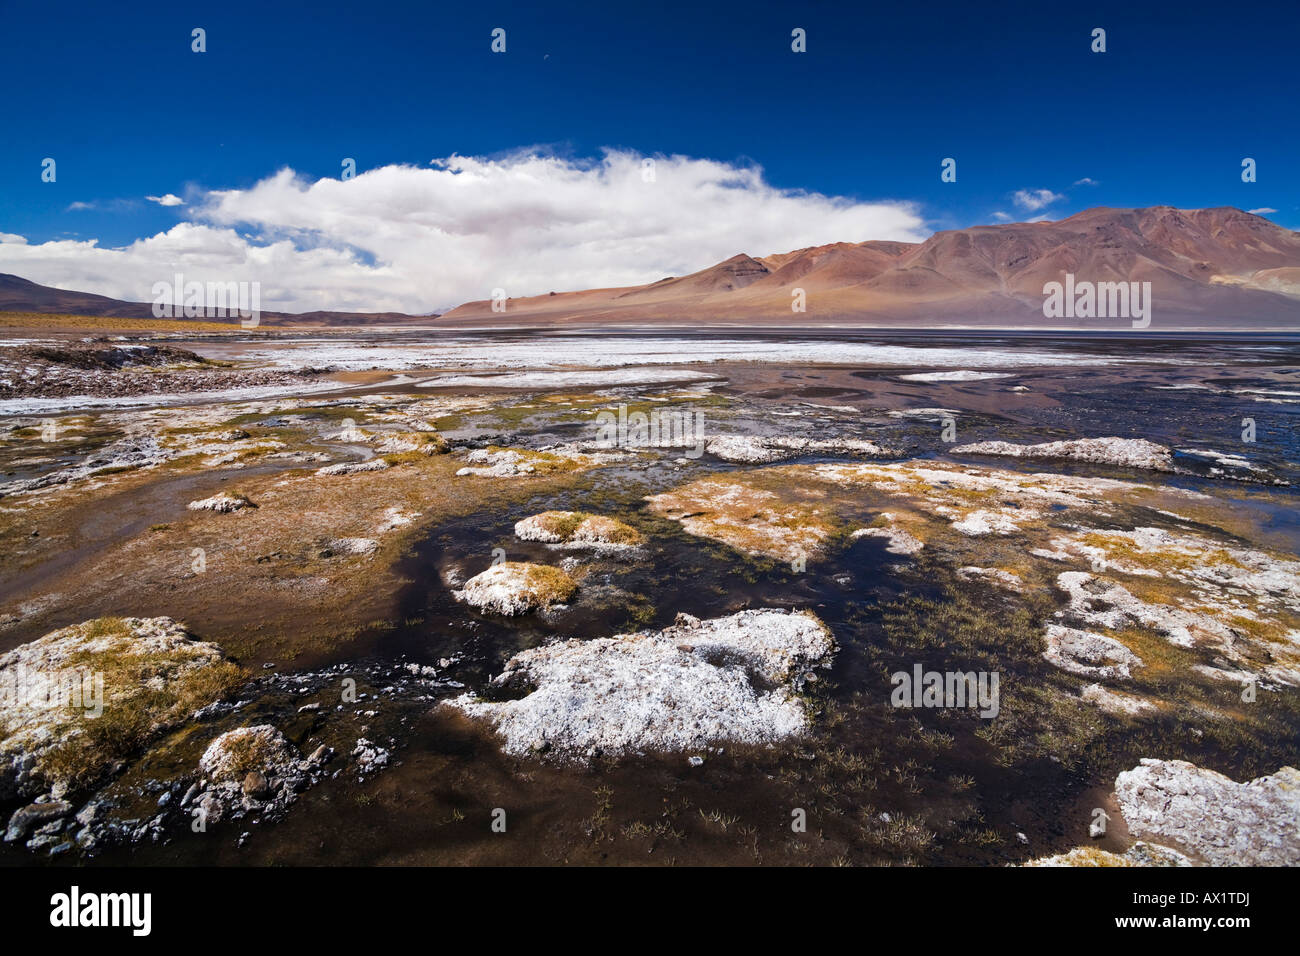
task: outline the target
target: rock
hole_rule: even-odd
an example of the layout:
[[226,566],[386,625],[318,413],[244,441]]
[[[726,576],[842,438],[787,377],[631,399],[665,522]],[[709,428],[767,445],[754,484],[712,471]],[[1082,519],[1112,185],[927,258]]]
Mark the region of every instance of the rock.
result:
[[207,778],[206,788],[197,801],[199,810],[207,823],[214,823],[231,816],[240,816],[244,811],[255,810],[267,817],[277,817],[296,797],[297,790],[291,785],[301,765],[301,754],[271,725],[257,725],[229,730],[211,742],[199,761],[199,769]]
[[1077,847],[1065,853],[1036,859],[1023,864],[1030,867],[1188,867],[1192,863],[1183,855],[1164,847],[1155,846],[1139,841],[1132,846],[1122,855],[1092,847]]
[[237,728],[224,733],[211,742],[199,761],[199,769],[214,783],[242,783],[251,772],[255,771],[269,775],[284,775],[297,765],[300,755],[275,727],[268,725]]
[[435,432],[422,432],[417,431],[391,434],[370,436],[374,440],[379,440],[378,451],[384,454],[401,454],[415,452],[430,456],[447,453],[450,449],[446,439]]
[[742,552],[788,561],[820,555],[836,530],[835,518],[824,509],[799,502],[787,502],[775,491],[754,487],[731,475],[716,475],[694,481],[674,490],[647,497],[651,512],[679,522],[687,534],[718,540]]
[[1095,705],[1100,709],[1115,716],[1126,716],[1134,717],[1156,713],[1159,708],[1144,698],[1129,694],[1122,694],[1094,683],[1084,687],[1081,692],[1081,699]]
[[173,455],[161,447],[155,438],[143,436],[128,436],[95,451],[80,464],[55,470],[33,478],[27,478],[0,484],[0,497],[22,493],[40,488],[71,483],[102,474],[155,466],[169,460]]
[[243,494],[222,492],[209,498],[192,501],[186,506],[191,511],[207,510],[219,513],[230,513],[246,508],[257,508],[258,506]]
[[492,566],[467,581],[463,589],[453,592],[457,598],[483,611],[512,616],[568,601],[578,587],[569,575],[560,569],[544,565],[520,562],[504,562]]
[[405,511],[397,507],[391,507],[385,510],[383,520],[377,528],[376,533],[385,534],[395,529],[409,525],[417,518],[421,516],[419,512]]
[[1018,592],[1023,589],[1024,580],[1017,574],[996,568],[986,568],[975,566],[964,566],[957,569],[957,575],[964,580],[983,580]]
[[1066,459],[1165,472],[1173,472],[1172,455],[1170,448],[1142,439],[1128,439],[1107,437],[1053,442],[1030,445],[1024,445],[998,441],[989,441],[957,446],[950,451],[955,454],[965,454],[1036,458]]
[[538,541],[551,544],[569,544],[580,547],[585,546],[619,548],[631,547],[641,543],[642,537],[638,531],[627,524],[605,516],[566,511],[547,511],[516,522],[514,532],[522,540]]
[[824,455],[849,454],[876,456],[892,453],[872,441],[848,438],[836,439],[812,439],[796,436],[763,436],[727,435],[711,438],[706,445],[706,451],[711,455],[731,463],[765,464],[805,455],[820,454]]
[[1222,774],[1179,760],[1143,759],[1137,768],[1118,774],[1115,794],[1130,833],[1150,841],[1169,843],[1212,866],[1300,866],[1300,861],[1300,771],[1287,765],[1273,774],[1239,784]]
[[903,374],[899,376],[900,380],[932,383],[947,382],[963,382],[1002,379],[1012,377],[1012,373],[980,371],[976,370],[952,370]]
[[1118,640],[1089,632],[1054,624],[1048,624],[1045,636],[1048,648],[1042,656],[1052,665],[1068,672],[1097,679],[1126,679],[1131,676],[1130,668],[1143,666],[1141,659]]
[[855,540],[865,537],[878,537],[883,538],[887,541],[886,550],[891,553],[899,555],[908,556],[915,554],[924,548],[924,542],[903,529],[888,525],[884,527],[873,527],[858,529],[851,533],[850,540]]
[[532,450],[509,448],[474,449],[466,457],[467,465],[456,472],[457,476],[472,476],[496,478],[515,477],[566,471],[577,471],[625,460],[630,456],[622,452],[585,453],[570,445],[554,445],[544,449]]
[[75,821],[83,826],[90,826],[99,817],[102,805],[93,799],[84,806],[75,816]]
[[[246,675],[225,659],[217,645],[192,640],[184,626],[166,617],[154,618],[103,618],[61,629],[0,656],[0,685],[21,688],[21,693],[0,695],[0,801],[51,791],[57,798],[75,787],[90,785],[112,771],[145,741],[133,736],[119,741],[106,734],[89,735],[83,732],[98,710],[111,711],[123,726],[138,726],[149,739],[185,721],[197,709],[244,680]],[[66,706],[48,706],[53,693],[66,702]],[[151,675],[147,681],[140,678],[142,667]],[[97,730],[118,725],[105,722]]]
[[242,783],[242,791],[247,797],[260,798],[266,796],[269,790],[269,785],[266,776],[259,771],[253,770],[246,775]]
[[73,809],[72,805],[63,801],[56,800],[43,803],[34,803],[16,810],[9,819],[4,838],[5,842],[13,842],[24,839],[33,828],[62,820]]
[[[1175,646],[1212,650],[1225,679],[1241,679],[1300,686],[1300,656],[1294,652],[1297,634],[1293,609],[1300,606],[1300,564],[1289,556],[1252,549],[1201,535],[1178,534],[1152,527],[1129,530],[1097,530],[1051,540],[1054,550],[1035,549],[1030,553],[1059,561],[1087,560],[1095,571],[1115,570],[1134,577],[1126,587],[1112,578],[1082,571],[1059,573],[1056,585],[1069,596],[1069,605],[1056,616],[1084,626],[1114,631],[1137,626],[1154,630]],[[1147,582],[1143,578],[1158,582],[1158,600],[1148,601],[1139,597]]]
[[356,758],[358,771],[363,775],[372,773],[388,765],[390,753],[385,749],[364,738],[359,738],[351,755]]
[[331,476],[345,475],[383,470],[387,469],[390,465],[382,458],[376,458],[361,462],[347,462],[335,464],[318,469],[316,473],[320,475]]
[[835,645],[828,629],[811,613],[774,610],[752,610],[689,625],[592,640],[572,640],[534,648],[515,655],[492,683],[497,690],[516,688],[530,691],[517,700],[485,701],[468,694],[445,703],[494,725],[508,754],[527,755],[542,740],[550,757],[580,759],[590,750],[612,755],[650,749],[695,751],[722,740],[770,744],[805,732],[810,716],[798,693],[813,668],[827,666]]
[[1172,849],[1139,841],[1132,846],[1125,852],[1125,856],[1137,866],[1170,867],[1188,867],[1192,865],[1191,861],[1184,855]]
[[375,553],[380,547],[376,540],[369,538],[354,537],[333,539],[327,545],[327,556],[342,555],[365,556]]
[[990,534],[1006,535],[1019,531],[1023,520],[1036,518],[1040,515],[1036,512],[1029,512],[1013,514],[978,509],[968,513],[962,518],[951,523],[954,529],[967,536],[978,536]]

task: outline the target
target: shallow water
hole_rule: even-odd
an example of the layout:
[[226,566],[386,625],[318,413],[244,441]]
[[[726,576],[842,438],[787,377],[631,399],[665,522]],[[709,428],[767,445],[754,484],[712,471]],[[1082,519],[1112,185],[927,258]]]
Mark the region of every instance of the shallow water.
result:
[[[886,620],[898,602],[942,597],[935,570],[886,553],[882,539],[865,538],[800,572],[779,562],[745,557],[648,513],[641,499],[701,474],[738,468],[709,458],[681,468],[667,454],[645,467],[608,467],[498,513],[477,514],[431,527],[398,567],[406,579],[393,622],[335,648],[304,656],[296,666],[316,674],[337,665],[381,673],[455,657],[450,678],[477,691],[519,650],[558,638],[592,637],[671,624],[678,611],[706,618],[750,607],[811,608],[830,627],[841,647],[817,704],[825,718],[816,744],[711,751],[703,767],[689,767],[683,755],[646,755],[574,768],[503,757],[482,731],[420,699],[386,698],[367,735],[393,742],[397,764],[363,784],[344,774],[303,795],[284,821],[257,830],[241,850],[235,847],[239,824],[210,837],[178,834],[172,843],[106,851],[100,862],[257,863],[833,862],[998,863],[1085,843],[1089,814],[1116,773],[1163,741],[1171,753],[1200,763],[1273,768],[1300,756],[1300,724],[1281,718],[1291,732],[1254,741],[1249,756],[1233,755],[1227,737],[1194,736],[1175,721],[1127,735],[1119,730],[1084,752],[1026,756],[1005,764],[975,723],[935,713],[898,714],[888,707],[888,670],[923,652],[900,647]],[[1233,504],[1254,523],[1258,543],[1300,554],[1296,483],[1300,483],[1300,401],[1276,393],[1300,389],[1300,338],[1048,337],[988,333],[911,335],[827,332],[797,346],[765,332],[730,337],[625,333],[596,339],[567,334],[475,336],[457,332],[449,345],[415,332],[375,338],[377,351],[307,340],[282,361],[335,359],[342,368],[550,369],[578,355],[589,366],[693,363],[726,381],[711,388],[729,404],[708,410],[710,424],[741,433],[870,438],[906,455],[1021,470],[1107,476],[1189,488]],[[457,602],[447,580],[464,580],[490,565],[498,546],[513,560],[559,561],[567,552],[513,539],[514,521],[549,508],[615,514],[647,534],[645,552],[634,559],[597,559],[573,606],[513,620],[477,614]],[[954,410],[958,444],[986,440],[1032,442],[1106,435],[1239,455],[1265,471],[1214,475],[1203,459],[1177,456],[1186,474],[1167,476],[1084,464],[950,456],[937,417],[889,414],[923,407]],[[558,409],[529,417],[512,432],[513,443],[526,447],[595,437]],[[1010,369],[1007,379],[946,382],[909,382],[899,376],[927,367]],[[963,654],[996,655],[974,636],[968,649],[924,648],[927,667],[970,666]],[[791,807],[810,807],[818,836],[809,847],[790,839]],[[259,712],[273,722],[290,720],[297,697],[269,695]],[[1029,658],[1002,664],[1027,680],[1052,681]],[[487,823],[494,807],[509,808],[511,836],[493,834]],[[263,345],[209,350],[251,360]],[[899,821],[923,821],[933,839],[914,837]],[[867,522],[874,509],[848,504],[843,516]],[[1241,441],[1244,418],[1255,420],[1256,441]],[[5,863],[36,860],[6,849]],[[1121,828],[1102,845],[1121,845]],[[448,392],[473,393],[463,381]]]

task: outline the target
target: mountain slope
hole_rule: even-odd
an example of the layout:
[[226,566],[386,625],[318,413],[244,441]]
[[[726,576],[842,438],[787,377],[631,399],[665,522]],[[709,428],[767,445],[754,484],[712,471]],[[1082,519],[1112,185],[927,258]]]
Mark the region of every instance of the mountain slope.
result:
[[[884,241],[840,242],[757,257],[741,253],[698,272],[632,287],[588,289],[507,300],[506,312],[493,312],[489,300],[465,303],[436,320],[438,326],[657,324],[823,325],[904,327],[961,326],[1127,328],[1130,319],[1047,319],[1043,317],[1044,285],[1074,275],[1077,282],[1151,282],[1152,328],[1300,329],[1300,234],[1230,206],[1192,211],[1159,206],[1141,209],[1091,208],[1061,221],[980,226],[938,232],[922,243]],[[152,316],[151,306],[45,287],[14,276],[0,275],[0,310],[145,318]],[[436,317],[390,313],[317,312],[297,314],[263,312],[264,321],[287,325],[349,325],[427,324]],[[791,308],[797,290],[803,291],[807,311],[795,313]]]
[[[919,244],[892,242],[837,243],[757,258],[742,254],[699,272],[638,287],[568,293],[509,300],[505,314],[491,312],[489,302],[469,302],[447,313],[440,324],[520,323],[713,322],[801,325],[1004,325],[1049,327],[1042,314],[1044,283],[1063,281],[1067,273],[1088,282],[1151,282],[1154,324],[1172,327],[1300,329],[1300,234],[1233,207],[1196,210],[1153,207],[1144,209],[1092,208],[1060,221],[982,226],[940,232]],[[1129,320],[1081,319],[1071,323],[1085,328],[1126,327]],[[791,312],[794,290],[804,289],[807,312]]]
[[[0,273],[0,311],[129,318],[153,318],[152,304],[127,302],[96,294],[63,290],[41,285],[11,274]],[[285,313],[262,311],[261,320],[284,325],[329,326],[346,325],[372,325],[426,323],[433,320],[434,316],[413,316],[400,313],[359,313],[324,311],[301,313]],[[200,317],[196,321],[211,321]]]

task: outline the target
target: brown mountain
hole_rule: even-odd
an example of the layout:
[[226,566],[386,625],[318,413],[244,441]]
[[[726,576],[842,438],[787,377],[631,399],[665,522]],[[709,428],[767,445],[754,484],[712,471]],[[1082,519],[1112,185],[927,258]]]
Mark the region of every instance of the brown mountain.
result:
[[[1093,208],[1060,221],[982,226],[939,232],[922,243],[887,242],[837,243],[760,257],[742,254],[698,272],[637,287],[580,291],[509,300],[505,314],[492,312],[488,301],[469,302],[447,313],[438,324],[569,324],[644,323],[919,326],[944,325],[1111,328],[1130,327],[1129,319],[1045,319],[1043,285],[1073,274],[1077,282],[1150,282],[1154,328],[1300,328],[1300,234],[1233,207],[1193,210],[1153,207],[1142,209]],[[805,290],[807,312],[791,312],[793,290]]]
[[[0,273],[0,311],[128,318],[153,318],[152,304],[127,302],[95,294],[63,290],[41,285],[11,274]],[[283,313],[262,311],[261,320],[282,325],[329,326],[429,323],[436,316],[413,316],[400,313],[359,313],[324,311],[300,313]],[[218,319],[200,319],[195,321],[225,321]]]
[[[885,241],[843,242],[758,257],[740,254],[701,271],[640,286],[565,292],[508,300],[506,313],[493,313],[487,300],[466,303],[437,319],[437,326],[656,324],[828,325],[889,327],[970,326],[1129,328],[1129,319],[1048,319],[1043,316],[1044,284],[1073,274],[1078,282],[1151,282],[1153,328],[1300,328],[1300,234],[1233,207],[1187,210],[1159,206],[1141,209],[1092,208],[1060,221],[981,226],[940,232],[921,243]],[[12,275],[0,275],[0,310],[146,318],[152,316],[151,305],[44,287]],[[334,326],[430,323],[436,316],[318,311],[298,314],[263,312],[263,319],[285,325]],[[791,311],[792,292],[804,289],[807,307],[803,314]]]

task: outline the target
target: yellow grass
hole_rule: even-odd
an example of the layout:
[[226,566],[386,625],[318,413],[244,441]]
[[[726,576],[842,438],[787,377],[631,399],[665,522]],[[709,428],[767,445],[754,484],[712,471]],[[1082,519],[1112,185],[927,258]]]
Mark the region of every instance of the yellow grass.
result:
[[231,323],[191,320],[109,317],[0,311],[0,328],[21,328],[61,330],[70,329],[85,329],[121,331],[189,332],[251,332],[237,323]]

